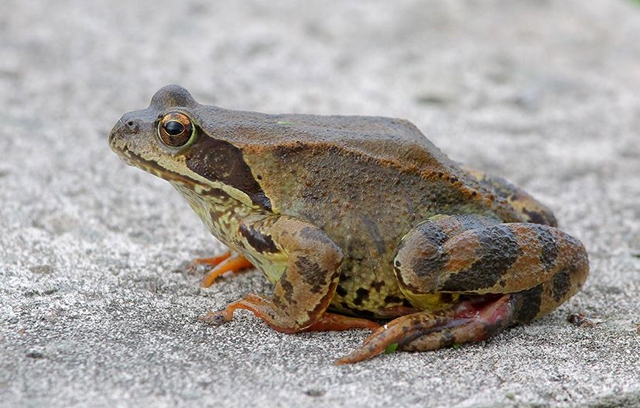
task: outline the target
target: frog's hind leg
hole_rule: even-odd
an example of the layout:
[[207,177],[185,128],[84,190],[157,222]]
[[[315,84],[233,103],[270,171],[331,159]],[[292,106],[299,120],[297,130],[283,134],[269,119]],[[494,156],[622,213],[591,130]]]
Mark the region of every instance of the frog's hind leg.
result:
[[336,361],[338,365],[358,362],[378,355],[391,348],[407,351],[426,351],[468,342],[483,340],[506,327],[511,320],[515,307],[515,298],[510,295],[494,297],[478,298],[462,302],[457,306],[433,312],[420,312],[400,317],[383,326],[366,339],[361,346],[348,355],[341,358]]
[[426,310],[393,320],[370,336],[360,348],[336,362],[340,364],[359,361],[382,353],[387,347],[395,345],[402,350],[413,351],[434,349],[455,344],[483,340],[511,325],[528,322],[553,310],[578,291],[586,279],[588,272],[587,254],[579,241],[553,227],[529,223],[500,224],[491,218],[471,216],[437,216],[419,225],[404,238],[394,262],[396,278],[403,293],[417,309]]
[[559,296],[558,286],[564,286],[557,281],[551,280],[528,290],[511,294],[470,297],[458,304],[455,308],[453,317],[447,322],[445,326],[429,332],[417,330],[412,338],[404,339],[399,345],[400,349],[406,351],[425,351],[470,342],[476,342],[485,340],[505,329],[516,324],[529,322],[545,314],[554,309],[572,295]]
[[365,340],[361,346],[348,355],[337,360],[336,364],[346,364],[358,362],[381,354],[391,347],[404,351],[426,351],[471,342],[477,342],[485,340],[514,324],[528,322],[558,305],[557,288],[558,282],[549,281],[529,290],[513,294],[474,296],[462,301],[455,306],[434,312],[420,312],[395,319],[376,331]]
[[557,227],[557,221],[552,211],[546,206],[538,201],[525,191],[502,177],[488,174],[466,166],[462,166],[464,170],[472,176],[482,185],[499,196],[507,200],[514,209],[522,215],[523,221],[533,223],[547,225]]

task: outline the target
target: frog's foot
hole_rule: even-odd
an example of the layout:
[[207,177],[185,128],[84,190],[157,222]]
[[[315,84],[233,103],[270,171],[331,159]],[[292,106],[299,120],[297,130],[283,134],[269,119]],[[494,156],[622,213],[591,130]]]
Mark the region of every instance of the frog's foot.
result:
[[210,312],[199,318],[200,321],[214,325],[220,325],[224,323],[229,322],[233,319],[233,314],[236,310],[241,309],[249,310],[264,321],[271,327],[279,332],[288,333],[297,333],[303,331],[309,327],[294,327],[277,324],[281,320],[286,320],[289,316],[282,316],[287,312],[280,309],[276,308],[272,300],[253,294],[249,294],[244,298],[231,303],[223,310],[215,312]]
[[[200,321],[217,326],[232,320],[234,311],[238,309],[244,309],[248,310],[269,323],[266,317],[269,316],[272,320],[274,316],[273,306],[270,300],[254,294],[249,294],[244,298],[231,303],[225,309],[215,312],[210,312],[198,318]],[[271,326],[277,330],[279,327]]]
[[195,258],[188,264],[187,268],[190,270],[194,270],[200,266],[200,265],[215,266],[219,264],[232,256],[232,251],[228,250],[218,256],[211,257],[205,258]]
[[460,303],[456,307],[435,312],[420,312],[398,318],[380,328],[367,338],[360,347],[348,355],[341,358],[336,361],[338,365],[358,362],[383,353],[388,349],[398,349],[408,351],[420,351],[431,350],[463,343],[482,341],[511,324],[516,307],[517,297],[510,295],[484,296],[471,299]]
[[241,270],[253,267],[253,266],[244,256],[228,251],[219,256],[208,258],[196,258],[189,264],[188,269],[194,269],[201,265],[215,266],[203,277],[201,284],[202,287],[210,287],[218,277],[228,272],[237,272]]
[[292,333],[312,331],[339,331],[351,329],[366,329],[375,330],[380,328],[380,325],[367,319],[340,315],[326,312],[317,318],[318,319],[308,327],[292,327],[277,324],[279,309],[275,308],[273,302],[269,299],[253,294],[249,294],[243,299],[234,302],[230,304],[224,309],[220,311],[207,313],[199,318],[200,321],[217,326],[232,320],[234,311],[238,309],[245,309],[250,311],[263,320],[273,328],[278,331],[286,333]]
[[[293,331],[287,328],[271,325],[275,329],[282,332],[288,333],[300,331],[308,332],[315,331],[340,331],[352,329],[368,329],[374,331],[380,328],[379,324],[367,319],[347,316],[325,312],[318,320],[310,326],[302,330]],[[211,312],[199,317],[199,321],[216,326],[221,325],[232,320],[233,312],[237,309],[247,309],[252,311],[259,317],[268,322],[263,316],[268,307],[268,300],[255,295],[249,295],[248,297],[239,301],[233,303],[223,310],[215,312]]]

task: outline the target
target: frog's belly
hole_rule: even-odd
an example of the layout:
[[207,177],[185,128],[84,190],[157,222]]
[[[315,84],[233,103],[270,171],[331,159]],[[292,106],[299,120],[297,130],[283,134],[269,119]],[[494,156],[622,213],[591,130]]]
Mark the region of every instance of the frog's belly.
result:
[[415,310],[400,291],[391,267],[383,269],[372,265],[367,265],[367,262],[350,261],[343,264],[340,280],[329,309],[343,313],[362,317],[381,318],[391,318],[410,313]]

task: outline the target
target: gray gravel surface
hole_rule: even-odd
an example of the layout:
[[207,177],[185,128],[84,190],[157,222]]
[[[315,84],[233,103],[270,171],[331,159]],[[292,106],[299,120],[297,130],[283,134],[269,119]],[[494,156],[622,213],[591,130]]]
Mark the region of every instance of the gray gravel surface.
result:
[[[640,3],[620,0],[340,1],[245,1],[3,0],[0,15],[0,407],[152,407],[175,406],[348,407],[640,406],[640,41]],[[107,133],[123,112],[145,107],[154,92],[167,83],[181,83],[200,101],[233,109],[324,114],[365,114],[408,118],[452,158],[509,177],[554,209],[564,229],[582,240],[589,250],[592,273],[583,291],[552,314],[528,326],[514,328],[484,343],[425,353],[397,353],[350,366],[334,366],[332,361],[354,349],[367,334],[363,331],[290,335],[276,333],[248,312],[239,312],[232,323],[216,328],[199,323],[197,316],[219,308],[249,292],[268,293],[269,285],[257,270],[223,280],[209,289],[198,288],[199,275],[183,271],[188,259],[222,250],[175,191],[163,181],[121,163],[107,146]],[[585,313],[594,324],[578,327],[566,322],[570,313]]]

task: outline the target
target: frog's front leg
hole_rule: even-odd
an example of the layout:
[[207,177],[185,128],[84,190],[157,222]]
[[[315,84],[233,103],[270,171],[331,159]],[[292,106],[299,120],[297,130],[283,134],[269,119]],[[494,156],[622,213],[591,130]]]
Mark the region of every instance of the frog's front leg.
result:
[[204,316],[205,321],[217,323],[221,321],[230,321],[235,309],[248,309],[278,331],[292,333],[310,330],[336,330],[356,327],[377,328],[377,324],[364,319],[342,317],[325,312],[333,298],[339,277],[339,269],[343,256],[341,249],[321,230],[313,225],[286,216],[264,216],[245,219],[240,226],[240,233],[246,239],[244,244],[247,256],[275,285],[271,299],[249,293],[244,299],[231,303],[225,310]]
[[388,347],[395,344],[399,349],[413,351],[434,349],[454,344],[483,340],[509,326],[518,323],[526,323],[551,311],[578,291],[586,279],[588,272],[588,261],[586,251],[580,242],[562,231],[550,226],[528,223],[501,224],[490,218],[474,216],[437,216],[418,226],[403,239],[394,262],[396,276],[400,289],[415,307],[426,311],[397,318],[371,335],[359,349],[337,361],[341,363],[357,362],[383,352]]

